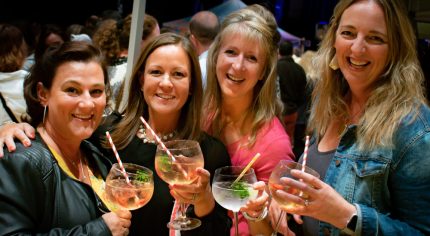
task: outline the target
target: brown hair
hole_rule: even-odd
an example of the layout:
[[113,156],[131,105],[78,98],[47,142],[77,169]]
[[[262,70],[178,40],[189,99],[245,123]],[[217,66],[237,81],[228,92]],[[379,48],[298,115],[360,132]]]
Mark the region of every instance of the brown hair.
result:
[[[171,33],[165,33],[159,35],[146,46],[141,53],[131,75],[130,88],[127,107],[123,113],[123,117],[117,125],[115,130],[111,133],[112,138],[118,149],[123,149],[129,144],[134,137],[141,123],[140,116],[148,120],[149,116],[148,107],[141,89],[142,85],[140,80],[145,70],[146,63],[148,58],[157,48],[168,45],[177,45],[182,47],[186,52],[190,61],[191,67],[191,94],[185,104],[182,108],[177,127],[177,138],[186,139],[199,140],[202,134],[201,127],[201,110],[202,104],[201,100],[202,94],[202,89],[201,74],[199,64],[196,53],[190,41],[186,38],[177,34]],[[110,147],[108,143],[104,139],[103,146]]]
[[12,72],[20,70],[24,62],[27,55],[27,47],[25,42],[24,37],[20,29],[12,25],[6,24],[0,24],[0,72]]
[[30,123],[33,127],[37,127],[42,122],[43,118],[44,107],[41,104],[37,92],[37,85],[40,81],[48,91],[51,87],[58,68],[65,63],[76,61],[88,62],[93,61],[97,62],[101,65],[103,72],[107,98],[108,100],[110,94],[107,70],[103,62],[103,57],[101,51],[93,45],[83,41],[69,41],[59,45],[48,48],[42,58],[35,63],[28,78],[24,82],[24,95],[27,105],[27,112],[31,119],[27,117],[26,121]]

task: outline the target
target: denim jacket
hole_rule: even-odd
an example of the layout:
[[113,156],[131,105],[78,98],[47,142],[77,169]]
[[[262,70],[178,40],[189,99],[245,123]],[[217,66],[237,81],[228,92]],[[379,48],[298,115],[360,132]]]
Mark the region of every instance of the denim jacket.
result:
[[[343,135],[332,160],[329,165],[324,181],[331,186],[349,202],[355,204],[357,209],[358,221],[356,229],[356,235],[400,235],[404,236],[411,235],[430,235],[430,109],[425,104],[417,107],[419,113],[415,117],[411,114],[401,121],[400,125],[393,138],[394,148],[379,148],[363,152],[358,150],[355,135],[356,125],[351,125]],[[320,235],[341,235],[341,230],[325,222],[320,222]]]

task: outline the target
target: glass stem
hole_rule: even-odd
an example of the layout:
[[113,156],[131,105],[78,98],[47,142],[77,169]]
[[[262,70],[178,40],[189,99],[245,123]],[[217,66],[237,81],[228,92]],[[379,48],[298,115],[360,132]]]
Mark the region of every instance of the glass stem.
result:
[[185,221],[186,217],[186,209],[188,208],[189,204],[187,203],[180,203],[179,210],[179,216],[180,220]]
[[[285,213],[286,215],[285,211],[282,210],[279,216],[275,226],[274,231],[272,234],[272,236],[276,236],[277,234],[278,228],[280,223],[283,218],[285,218]],[[289,235],[289,233],[287,230],[287,236]]]
[[239,236],[238,227],[238,212],[232,212],[234,213],[234,217],[235,231],[235,236]]

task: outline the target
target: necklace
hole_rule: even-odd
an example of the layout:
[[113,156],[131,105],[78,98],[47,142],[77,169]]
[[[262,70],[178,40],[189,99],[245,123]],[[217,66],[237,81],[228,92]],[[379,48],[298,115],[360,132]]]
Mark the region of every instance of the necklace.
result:
[[[154,143],[155,145],[156,140],[153,139],[148,137],[146,131],[146,130],[143,125],[140,125],[138,130],[136,134],[137,137],[141,139],[142,139],[143,143]],[[167,141],[173,138],[177,133],[175,129],[173,132],[164,135],[158,134],[158,135],[162,140],[163,141]]]
[[341,136],[345,133],[348,128],[348,126],[352,124],[352,123],[356,117],[364,112],[364,110],[363,109],[359,109],[359,110],[347,119],[339,119],[341,120],[341,124],[339,126],[338,131],[338,135]]
[[86,179],[86,177],[83,166],[82,160],[81,156],[79,159],[79,163],[77,163],[71,159],[69,159],[72,163],[75,168],[82,173],[82,179],[80,178],[77,179],[84,180]]

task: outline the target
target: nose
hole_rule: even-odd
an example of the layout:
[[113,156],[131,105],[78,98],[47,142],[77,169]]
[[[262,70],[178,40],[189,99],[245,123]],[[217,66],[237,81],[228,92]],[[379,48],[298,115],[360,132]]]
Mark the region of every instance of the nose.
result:
[[82,108],[95,108],[94,99],[89,92],[85,92],[81,95],[79,105]]
[[241,55],[240,55],[236,57],[233,62],[232,65],[233,68],[238,71],[240,70],[244,70],[245,69],[244,64],[244,57]]
[[161,87],[170,88],[173,86],[173,85],[170,79],[170,75],[167,73],[166,72],[163,76],[161,81],[160,84]]
[[364,39],[362,38],[357,37],[352,43],[351,47],[351,51],[356,54],[361,54],[365,52],[366,50],[366,43]]

